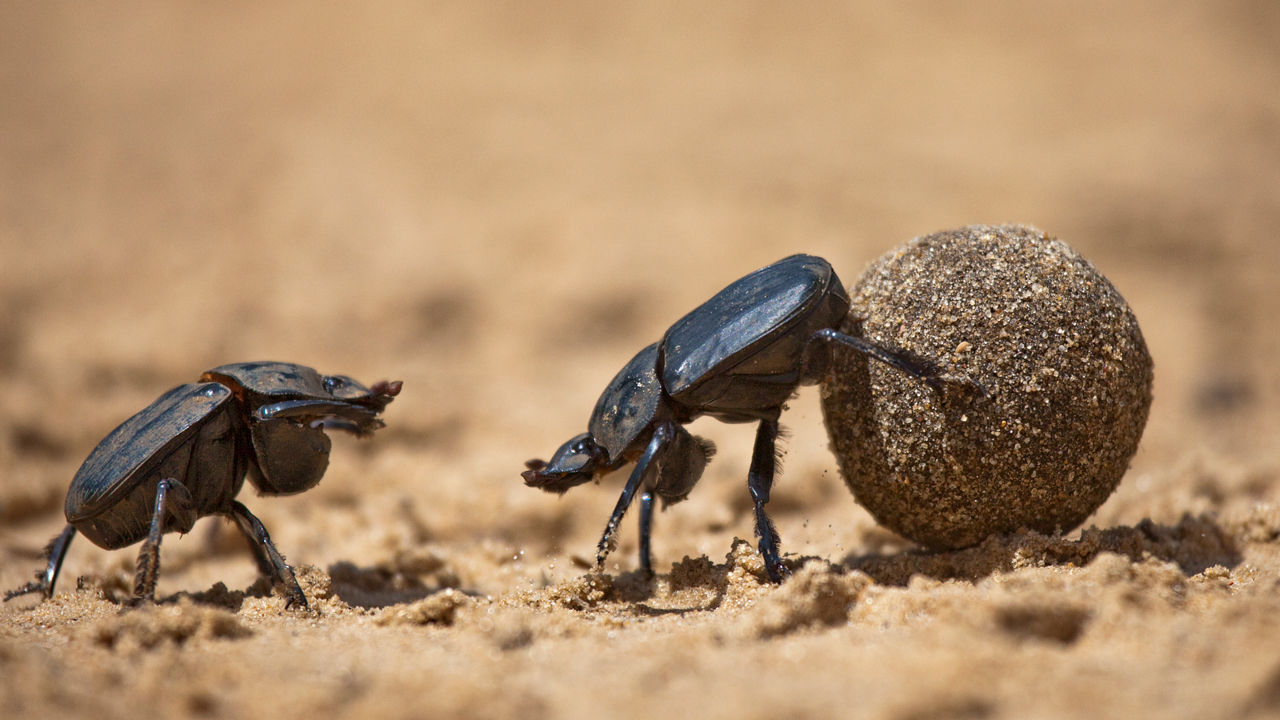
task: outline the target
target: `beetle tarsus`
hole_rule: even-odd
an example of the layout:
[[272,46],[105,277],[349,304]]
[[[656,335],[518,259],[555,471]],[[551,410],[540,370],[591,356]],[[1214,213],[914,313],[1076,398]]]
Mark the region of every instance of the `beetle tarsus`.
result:
[[944,392],[943,387],[948,384],[955,386],[964,386],[969,388],[978,394],[984,399],[990,399],[991,395],[989,391],[984,385],[968,376],[964,373],[938,375],[936,378],[930,378],[935,381],[930,383],[933,388],[938,392]]
[[21,587],[5,592],[4,597],[5,601],[28,594],[39,593],[47,600],[52,597],[57,579],[64,559],[70,544],[77,532],[75,527],[69,524],[44,547],[43,554],[47,561],[46,568],[36,573],[36,580],[29,582]]
[[18,588],[5,591],[4,596],[4,601],[8,601],[14,598],[33,593],[40,592],[47,598],[51,595],[42,581],[31,581]]

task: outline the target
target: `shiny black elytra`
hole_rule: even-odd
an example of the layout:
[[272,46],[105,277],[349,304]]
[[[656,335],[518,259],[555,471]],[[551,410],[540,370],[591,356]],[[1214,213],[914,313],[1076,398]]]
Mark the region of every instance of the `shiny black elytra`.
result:
[[569,439],[548,461],[530,460],[523,475],[526,485],[558,493],[636,461],[597,547],[597,569],[613,547],[616,530],[637,491],[641,492],[639,557],[642,571],[651,575],[650,544],[654,496],[668,505],[686,498],[714,453],[714,444],[691,434],[681,426],[704,414],[728,423],[759,422],[748,477],[760,550],[770,579],[778,583],[786,572],[779,555],[779,537],[765,510],[775,473],[778,421],[783,405],[800,385],[819,383],[828,371],[830,343],[842,344],[887,364],[938,389],[946,378],[923,362],[837,330],[850,308],[850,299],[829,263],[818,256],[793,255],[741,278],[672,325],[659,342],[645,347],[618,373],[599,398],[589,422],[588,431]]
[[47,566],[35,581],[5,594],[5,600],[33,592],[50,598],[66,552],[77,531],[104,549],[119,549],[144,540],[138,559],[134,601],[153,601],[162,533],[189,531],[199,517],[223,514],[233,519],[249,541],[261,571],[283,586],[287,607],[307,608],[306,597],[260,521],[235,499],[247,476],[262,495],[289,495],[315,487],[326,471],[331,443],[324,429],[338,429],[364,436],[385,425],[378,416],[400,391],[402,382],[379,382],[369,389],[347,376],[322,376],[310,367],[287,363],[259,362],[224,365],[204,373],[198,383],[177,386],[112,431],[90,454],[73,479],[64,504],[68,526],[47,546]]

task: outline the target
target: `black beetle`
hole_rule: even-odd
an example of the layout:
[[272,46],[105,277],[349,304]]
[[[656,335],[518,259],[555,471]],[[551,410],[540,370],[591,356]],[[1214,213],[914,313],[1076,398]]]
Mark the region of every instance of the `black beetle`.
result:
[[822,258],[795,254],[737,280],[671,326],[660,341],[643,349],[618,373],[597,401],[586,432],[569,439],[548,461],[529,460],[523,475],[526,485],[560,493],[632,462],[637,462],[608,521],[597,550],[598,569],[613,546],[615,533],[637,490],[641,493],[639,557],[642,571],[651,575],[650,535],[655,494],[665,505],[683,500],[697,482],[715,450],[713,444],[690,433],[681,426],[704,414],[728,423],[759,422],[748,477],[760,550],[770,579],[779,583],[785,571],[778,552],[779,538],[765,511],[775,473],[778,421],[783,405],[800,385],[817,383],[825,377],[831,343],[843,344],[926,382],[937,391],[945,380],[973,383],[965,378],[943,376],[928,362],[837,331],[850,309],[850,299],[830,264]]
[[307,607],[306,599],[290,567],[273,544],[263,524],[235,498],[247,476],[263,495],[288,495],[308,490],[319,482],[327,467],[331,442],[323,430],[333,428],[364,436],[385,425],[378,416],[401,390],[402,382],[379,382],[369,389],[347,376],[323,376],[309,367],[277,361],[223,365],[203,373],[199,382],[174,388],[109,433],[88,456],[71,483],[65,502],[66,527],[46,548],[48,565],[35,581],[5,594],[5,600],[37,591],[50,598],[66,552],[77,531],[104,549],[119,549],[145,539],[138,557],[134,601],[154,601],[161,535],[170,531],[188,532],[198,518],[217,514],[231,517],[249,540],[261,571],[283,585],[287,607]]

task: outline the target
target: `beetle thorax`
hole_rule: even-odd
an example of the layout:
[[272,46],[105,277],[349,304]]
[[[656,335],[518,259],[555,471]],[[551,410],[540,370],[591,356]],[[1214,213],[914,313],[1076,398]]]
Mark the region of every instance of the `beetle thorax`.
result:
[[617,467],[642,450],[651,435],[655,424],[673,417],[671,405],[658,378],[657,367],[657,343],[643,349],[620,370],[599,398],[591,417],[588,429],[595,442],[609,454],[609,466]]

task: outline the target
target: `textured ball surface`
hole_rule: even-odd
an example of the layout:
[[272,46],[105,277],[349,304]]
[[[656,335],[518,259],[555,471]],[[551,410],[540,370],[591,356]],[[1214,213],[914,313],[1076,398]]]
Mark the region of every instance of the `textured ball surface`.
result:
[[1070,531],[1084,521],[1115,489],[1137,448],[1151,403],[1152,362],[1133,312],[1108,280],[1066,244],[1034,228],[1022,226],[973,226],[917,238],[876,260],[849,292],[854,303],[844,331],[917,356],[954,377],[967,376],[985,388],[987,397],[961,382],[946,382],[941,391],[861,354],[836,350],[830,378],[822,386],[823,417],[843,475],[854,496],[883,525],[916,542],[937,549],[966,547],[991,535],[1028,528],[1047,533]]

